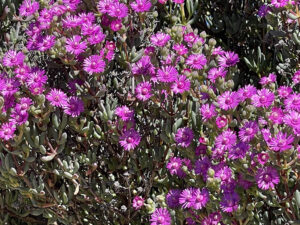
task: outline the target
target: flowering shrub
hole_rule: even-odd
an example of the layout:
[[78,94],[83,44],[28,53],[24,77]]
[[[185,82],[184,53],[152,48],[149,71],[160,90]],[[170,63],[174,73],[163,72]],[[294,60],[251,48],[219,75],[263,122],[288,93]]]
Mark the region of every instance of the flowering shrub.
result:
[[[0,181],[2,222],[10,224],[165,224],[240,224],[292,224],[300,220],[299,166],[300,150],[299,140],[300,132],[300,71],[292,64],[283,70],[293,75],[281,80],[283,73],[270,66],[262,74],[263,66],[268,64],[268,58],[259,55],[259,64],[246,58],[242,58],[234,51],[221,46],[204,31],[198,32],[197,25],[199,1],[185,0],[160,1],[141,0],[128,1],[114,0],[103,0],[98,2],[87,0],[35,1],[25,0],[19,6],[18,15],[13,15],[18,25],[6,38],[1,56],[0,72]],[[298,26],[298,2],[273,1],[257,8],[260,17],[286,15],[288,9],[294,16],[294,28]],[[243,75],[241,66],[244,62],[262,78],[239,87],[237,79]],[[296,50],[292,48],[289,54],[294,54]]]

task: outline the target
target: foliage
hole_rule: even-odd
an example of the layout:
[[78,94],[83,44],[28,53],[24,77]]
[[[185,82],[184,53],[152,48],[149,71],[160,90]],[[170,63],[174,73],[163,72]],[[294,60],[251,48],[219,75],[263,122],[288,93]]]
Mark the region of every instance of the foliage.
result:
[[298,59],[299,51],[299,19],[298,2],[273,1],[269,4],[255,1],[141,0],[131,1],[108,0],[96,2],[91,0],[25,1],[21,4],[6,2],[0,4],[2,40],[0,72],[0,160],[0,219],[3,224],[152,224],[220,224],[271,224],[296,223],[300,218],[299,166],[300,104]]

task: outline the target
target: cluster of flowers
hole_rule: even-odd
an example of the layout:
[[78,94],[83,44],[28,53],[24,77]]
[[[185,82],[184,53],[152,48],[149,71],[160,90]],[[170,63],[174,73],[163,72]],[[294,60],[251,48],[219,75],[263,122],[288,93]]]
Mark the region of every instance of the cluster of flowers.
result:
[[[10,49],[4,56],[2,60],[3,69],[4,69],[0,76],[0,92],[3,99],[3,105],[0,113],[5,114],[6,122],[2,123],[0,130],[0,138],[7,141],[13,138],[17,127],[28,121],[30,106],[36,104],[36,97],[40,95],[45,94],[46,90],[45,85],[48,79],[45,71],[36,67],[31,67],[24,62],[25,56],[22,52],[17,52]],[[51,105],[62,107],[65,113],[72,116],[76,116],[83,111],[83,103],[76,97],[69,97],[64,93],[53,88],[45,97],[50,101]]]
[[[200,97],[201,106],[199,110],[204,126],[202,131],[204,135],[198,137],[198,146],[195,150],[195,158],[171,157],[166,166],[172,176],[177,176],[181,179],[201,177],[204,185],[181,189],[176,188],[170,190],[166,197],[166,203],[170,209],[180,207],[185,210],[194,210],[194,214],[205,207],[211,200],[210,196],[221,196],[220,201],[215,204],[217,208],[200,223],[204,224],[217,224],[221,219],[221,213],[232,213],[238,209],[241,198],[241,189],[246,190],[256,185],[261,190],[272,191],[280,181],[280,170],[284,166],[276,161],[271,160],[275,154],[279,156],[288,152],[291,166],[295,161],[293,157],[300,157],[299,139],[300,135],[300,95],[297,88],[300,82],[300,71],[296,71],[292,78],[293,83],[292,87],[284,86],[276,87],[276,75],[272,73],[260,80],[262,88],[258,90],[254,85],[249,85],[232,92],[233,84],[231,70],[240,61],[236,53],[223,51],[220,47],[214,47],[212,39],[205,48],[205,39],[183,27],[178,27],[181,33],[171,34],[159,32],[151,37],[152,46],[146,48],[143,57],[136,63],[132,65],[132,73],[137,79],[142,78],[135,91],[136,98],[144,103],[153,102],[163,93],[166,98],[189,91],[194,83],[191,74],[195,74],[208,77],[200,89],[201,99]],[[177,130],[174,140],[176,145],[181,151],[192,146],[197,135],[190,127],[184,127]],[[151,217],[152,224],[171,224],[171,217],[166,208],[158,208]],[[117,115],[123,118],[131,118],[134,112],[126,107],[117,109]],[[123,135],[120,142],[122,146],[133,146],[129,149],[134,149],[140,141],[140,136],[135,133],[131,137],[135,136],[135,146],[131,145],[132,137],[125,144]],[[139,210],[144,205],[144,199],[140,196],[136,196],[132,205]],[[167,51],[160,60],[160,67],[155,67],[152,62],[158,59],[156,54],[160,51]],[[235,170],[234,165],[247,163],[249,167],[244,170]],[[217,182],[222,192],[218,192],[209,186],[213,182]],[[195,224],[194,218],[188,218],[189,224]]]

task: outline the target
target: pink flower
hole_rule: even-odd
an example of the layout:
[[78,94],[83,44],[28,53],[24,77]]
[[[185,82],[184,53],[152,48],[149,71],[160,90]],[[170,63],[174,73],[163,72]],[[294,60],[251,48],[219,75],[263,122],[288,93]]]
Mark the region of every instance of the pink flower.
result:
[[171,39],[170,35],[163,33],[159,32],[156,34],[152,35],[150,39],[152,44],[157,46],[161,47],[165,46],[167,42]]
[[13,138],[14,137],[14,133],[16,129],[16,124],[13,122],[6,122],[8,123],[3,123],[0,129],[0,138],[7,141]]
[[87,39],[90,44],[93,45],[103,42],[106,36],[101,30],[98,30],[96,31],[89,37]]
[[273,5],[277,8],[285,7],[287,4],[288,6],[289,0],[272,0],[271,3]]
[[144,199],[140,196],[135,196],[133,200],[133,201],[132,205],[135,210],[139,210],[144,204]]
[[144,12],[149,11],[152,5],[150,1],[148,0],[136,0],[130,4],[132,9],[136,12]]
[[75,35],[72,37],[67,39],[66,42],[66,51],[71,53],[72,54],[76,55],[76,56],[83,52],[84,52],[87,47],[87,45],[86,41],[82,41],[81,43],[81,36],[77,35]]
[[159,81],[164,82],[168,82],[166,83],[173,82],[177,79],[178,73],[178,72],[175,67],[171,66],[165,66],[167,67],[162,67],[162,68],[158,70],[158,74],[157,77]]
[[127,106],[123,106],[121,107],[117,107],[115,111],[115,114],[119,117],[124,121],[128,121],[133,119],[134,113],[134,111],[129,109]]
[[176,80],[171,86],[171,90],[175,93],[177,94],[178,93],[183,93],[184,91],[188,91],[190,88],[190,80],[184,75],[180,75],[182,76],[178,76]]
[[222,67],[231,67],[235,65],[239,62],[239,58],[238,55],[233,52],[225,52],[224,54],[220,56],[219,61],[219,65]]
[[274,92],[273,94],[270,90],[263,88],[265,89],[258,90],[256,94],[251,97],[252,102],[255,107],[269,107],[273,102],[275,98]]
[[272,150],[276,152],[280,152],[291,149],[293,145],[292,144],[294,140],[294,137],[292,135],[288,136],[287,135],[287,134],[280,131],[281,132],[278,132],[276,136],[272,138],[268,144],[268,145],[270,148]]
[[300,94],[291,94],[290,96],[285,99],[284,104],[286,109],[289,110],[293,110],[300,111]]
[[29,16],[34,14],[39,8],[39,3],[35,1],[31,2],[31,0],[24,0],[21,5],[19,9],[20,15],[21,16]]
[[276,80],[276,75],[272,73],[267,77],[262,77],[259,83],[262,85],[266,85],[272,83],[274,83]]
[[239,103],[237,94],[238,93],[234,92],[227,91],[225,92],[217,98],[219,106],[221,109],[226,110],[234,109]]
[[109,16],[118,18],[120,19],[126,17],[128,14],[128,9],[126,5],[122,3],[117,2],[113,2],[115,3],[111,4],[109,9],[107,13],[109,14]]
[[278,95],[282,98],[287,98],[293,91],[291,87],[285,86],[281,86],[276,90],[278,91]]
[[51,90],[46,96],[46,98],[49,102],[50,100],[50,104],[57,107],[64,107],[67,103],[67,95],[62,91],[58,89],[54,89],[56,88],[52,89]]
[[219,115],[216,119],[216,124],[219,129],[220,129],[226,126],[228,123],[227,117],[224,115],[220,116]]
[[183,55],[188,53],[188,49],[184,46],[186,45],[180,44],[175,44],[173,47],[173,48],[176,52],[178,55]]
[[120,141],[119,142],[124,149],[126,151],[130,151],[130,150],[135,148],[140,142],[141,138],[138,132],[133,129],[132,129],[125,131],[125,133],[120,137]]
[[297,71],[296,71],[293,77],[293,82],[295,85],[300,83],[300,70],[299,70]]
[[258,187],[264,190],[273,189],[277,183],[278,184],[280,182],[280,178],[278,173],[276,169],[272,167],[268,166],[270,167],[266,167],[258,169],[256,176],[255,176]]
[[273,107],[271,112],[269,116],[269,119],[275,124],[281,124],[283,121],[284,114],[282,109],[280,108]]
[[208,73],[208,78],[212,81],[210,82],[215,83],[216,79],[220,77],[225,78],[225,77],[227,73],[227,71],[222,67],[218,67],[220,68],[214,68],[210,69]]
[[269,158],[269,157],[268,153],[262,152],[263,153],[259,153],[257,156],[257,159],[260,164],[262,165],[266,164]]
[[204,69],[202,68],[206,65],[207,61],[206,57],[202,54],[193,54],[191,55],[187,58],[186,63],[188,65],[192,67],[190,68],[197,69]]
[[23,53],[21,52],[17,52],[13,50],[9,50],[8,53],[7,51],[3,58],[3,65],[9,67],[17,66],[23,64],[24,59],[25,57]]
[[71,116],[72,117],[78,117],[84,110],[84,103],[78,97],[74,97],[74,96],[67,99],[67,103],[64,106],[64,113]]
[[216,108],[213,104],[211,104],[205,103],[207,104],[203,104],[200,108],[200,113],[202,117],[205,122],[213,117],[217,115]]
[[42,52],[47,50],[53,47],[55,43],[55,36],[53,35],[46,35],[48,36],[44,36],[40,37],[41,41],[42,42],[38,43],[37,48],[38,46],[38,50],[42,51]]
[[234,146],[236,143],[237,137],[235,133],[229,129],[224,131],[219,135],[218,135],[215,141],[216,147],[222,149],[227,150]]
[[184,127],[177,130],[177,132],[175,136],[175,141],[178,145],[179,146],[184,147],[188,147],[191,143],[194,137],[193,131],[189,128],[188,127]]
[[122,28],[122,20],[118,19],[119,20],[115,20],[111,22],[110,27],[113,31],[117,32],[118,31]]
[[151,83],[149,82],[143,82],[139,84],[138,84],[135,90],[136,92],[136,96],[139,100],[146,101],[152,96],[151,91]]
[[85,59],[83,63],[84,67],[84,71],[91,75],[95,73],[100,73],[104,72],[105,68],[105,63],[102,59],[101,56],[97,55],[93,55]]

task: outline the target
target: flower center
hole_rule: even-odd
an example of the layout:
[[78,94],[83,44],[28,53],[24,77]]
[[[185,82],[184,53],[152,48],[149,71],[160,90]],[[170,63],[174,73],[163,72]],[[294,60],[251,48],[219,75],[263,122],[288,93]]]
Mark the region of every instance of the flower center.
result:
[[128,143],[133,143],[133,141],[134,141],[132,137],[128,137],[127,140]]
[[143,96],[144,95],[148,94],[148,89],[147,88],[143,88],[142,91]]

